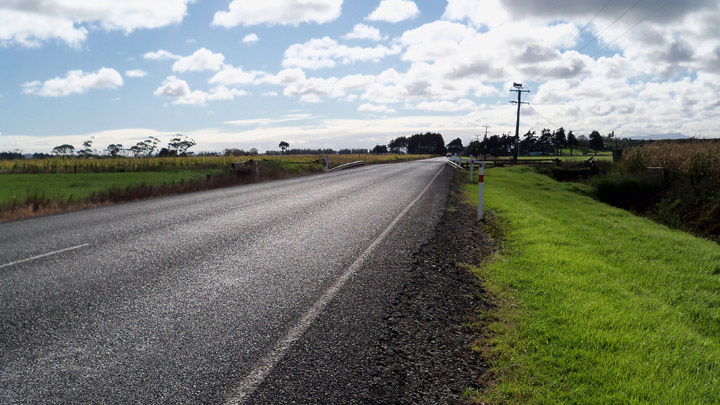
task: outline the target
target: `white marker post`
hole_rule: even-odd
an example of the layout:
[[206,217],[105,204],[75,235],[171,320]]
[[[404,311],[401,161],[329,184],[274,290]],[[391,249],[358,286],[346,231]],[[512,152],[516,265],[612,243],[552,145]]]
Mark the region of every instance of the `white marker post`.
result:
[[481,162],[480,161],[478,187],[479,191],[478,216],[478,220],[483,220],[484,218],[484,177],[485,161]]

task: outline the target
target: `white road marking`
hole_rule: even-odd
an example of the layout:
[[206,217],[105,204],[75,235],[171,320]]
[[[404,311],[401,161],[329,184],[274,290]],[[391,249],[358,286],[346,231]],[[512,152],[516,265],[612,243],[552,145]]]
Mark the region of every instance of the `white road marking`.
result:
[[83,244],[67,248],[51,252],[35,256],[20,260],[4,264],[0,264],[0,269],[18,264],[35,260],[49,256],[53,255],[82,248],[91,245],[86,243]]
[[255,366],[237,387],[233,390],[234,394],[225,401],[225,405],[236,405],[243,404],[248,398],[266,378],[274,367],[291,347],[313,323],[348,280],[361,267],[363,263],[392,230],[411,208],[427,191],[445,167],[443,166],[420,193],[386,228],[358,257],[345,271],[333,285],[329,287],[300,320],[282,339],[278,341],[271,351],[263,358]]

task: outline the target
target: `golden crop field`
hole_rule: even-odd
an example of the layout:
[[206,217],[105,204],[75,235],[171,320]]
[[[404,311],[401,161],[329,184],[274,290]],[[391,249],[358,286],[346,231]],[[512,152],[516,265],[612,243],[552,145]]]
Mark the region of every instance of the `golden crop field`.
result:
[[644,170],[649,167],[660,167],[694,177],[706,179],[716,183],[720,183],[720,143],[714,141],[698,140],[691,142],[658,142],[624,151],[622,162],[626,169],[631,171]]

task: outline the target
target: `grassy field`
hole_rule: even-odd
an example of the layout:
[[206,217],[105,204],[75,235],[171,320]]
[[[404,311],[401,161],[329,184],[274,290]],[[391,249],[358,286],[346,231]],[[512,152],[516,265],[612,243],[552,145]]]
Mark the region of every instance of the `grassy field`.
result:
[[[0,174],[74,173],[127,172],[149,172],[195,170],[229,170],[233,162],[253,159],[264,161],[306,164],[319,161],[326,156],[316,155],[296,155],[276,156],[211,156],[189,157],[145,158],[89,158],[61,158],[17,160],[0,161]],[[331,167],[358,160],[363,160],[370,164],[385,163],[426,158],[430,155],[389,154],[377,155],[367,155],[348,154],[344,155],[329,155]]]
[[[137,158],[98,159],[94,158],[58,158],[35,160],[0,161],[0,221],[10,220],[139,199],[158,197],[165,195],[209,189],[289,177],[322,171],[321,156],[309,155],[287,155],[283,156]],[[330,168],[352,161],[363,160],[368,164],[396,162],[430,157],[426,155],[330,155]],[[260,161],[259,179],[255,176],[254,165],[241,173],[231,171],[232,162],[251,160]]]
[[[720,246],[600,203],[584,195],[586,187],[572,183],[559,183],[526,167],[489,169],[485,177],[486,209],[492,210],[502,226],[504,237],[502,253],[481,268],[474,269],[496,301],[497,310],[482,315],[489,335],[478,349],[487,351],[491,360],[491,385],[477,400],[499,403],[720,403]],[[477,185],[467,185],[467,194],[477,202]]]
[[169,172],[128,172],[116,173],[112,172],[68,174],[64,173],[58,174],[12,174],[0,175],[0,204],[16,199],[23,200],[32,195],[42,195],[50,199],[56,198],[81,200],[86,198],[92,194],[113,188],[120,189],[142,184],[154,186],[164,184],[178,183],[206,178],[212,171],[198,171],[184,170]]

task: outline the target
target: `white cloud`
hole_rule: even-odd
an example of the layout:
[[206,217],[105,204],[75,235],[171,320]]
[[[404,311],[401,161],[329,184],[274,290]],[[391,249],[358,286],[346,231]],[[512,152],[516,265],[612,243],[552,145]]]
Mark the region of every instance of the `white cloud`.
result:
[[298,67],[308,69],[333,68],[338,60],[343,64],[348,64],[358,62],[378,62],[387,56],[400,54],[401,50],[400,45],[394,45],[389,48],[381,45],[366,48],[360,47],[349,47],[344,45],[340,45],[334,40],[328,37],[324,37],[320,39],[312,39],[306,43],[291,45],[285,52],[283,63],[283,67]]
[[210,84],[235,85],[242,85],[251,84],[261,72],[251,71],[253,72],[246,72],[241,67],[235,68],[229,65],[225,65],[222,70],[214,75],[209,81]]
[[416,4],[411,0],[382,0],[379,5],[367,18],[368,20],[375,21],[382,21],[395,23],[417,17],[420,13]]
[[361,23],[354,26],[353,31],[343,36],[343,38],[348,39],[354,39],[361,40],[365,39],[375,41],[380,41],[386,39],[386,37],[381,35],[379,29]]
[[250,33],[250,34],[245,35],[242,40],[242,42],[248,44],[255,43],[259,41],[259,37],[254,33]]
[[346,98],[352,92],[360,91],[366,87],[376,79],[371,75],[351,75],[340,78],[335,77],[325,78],[307,78],[304,72],[301,69],[294,68],[281,70],[277,75],[263,75],[255,82],[256,84],[267,83],[281,85],[285,86],[283,92],[284,96],[295,97],[300,97],[301,101],[308,102],[318,102],[322,101],[322,97],[329,97],[339,99]]
[[501,4],[503,0],[487,0],[480,2],[476,0],[449,0],[442,18],[453,21],[463,21],[467,20],[477,27],[484,26],[495,26],[503,24],[510,20],[510,15]]
[[144,59],[153,60],[178,60],[182,58],[181,56],[172,53],[164,50],[160,50],[152,52],[148,52],[143,55]]
[[278,96],[278,93],[274,91],[269,91],[271,92],[265,92],[261,94],[261,96],[268,97],[274,97]]
[[231,88],[222,85],[212,88],[207,96],[207,100],[232,100],[237,97],[245,96],[249,94],[247,91]]
[[135,69],[131,70],[126,70],[124,74],[128,77],[135,78],[141,78],[147,76],[148,72],[145,71],[140,69]]
[[230,28],[239,25],[249,26],[262,24],[273,25],[297,25],[304,22],[322,24],[335,20],[340,16],[343,0],[268,0],[262,1],[232,0],[227,11],[219,11],[215,13],[212,25]]
[[25,47],[38,47],[49,40],[58,39],[75,48],[79,47],[87,39],[88,31],[84,26],[76,27],[72,20],[50,16],[40,16],[25,12],[5,9],[0,9],[0,45],[6,46],[11,45],[17,45]]
[[187,4],[194,0],[132,1],[86,1],[64,0],[45,0],[41,1],[5,1],[0,7],[0,44],[37,47],[48,41],[58,39],[73,47],[77,47],[87,39],[88,29],[120,30],[127,34],[139,29],[153,29],[181,22],[187,12]]
[[399,38],[399,42],[406,46],[407,49],[403,56],[403,59],[413,61],[432,61],[444,58],[459,53],[459,44],[463,41],[472,38],[476,35],[476,31],[464,25],[445,21],[436,21],[421,26],[415,29],[407,31]]
[[198,90],[191,91],[187,82],[174,76],[168,76],[162,85],[155,90],[154,95],[158,97],[162,97],[172,99],[172,104],[180,104],[201,106],[205,106],[207,101],[226,100],[232,100],[236,97],[245,96],[249,94],[247,91],[228,87],[224,85],[219,85],[212,88],[209,92],[205,92]]
[[369,103],[364,103],[366,104],[362,104],[358,107],[358,111],[363,112],[386,113],[395,113],[396,111],[392,109],[385,105],[376,105]]
[[469,111],[473,111],[477,109],[476,104],[472,100],[466,99],[462,99],[455,101],[423,101],[414,106],[409,107],[411,108],[420,110],[431,111],[450,112]]
[[174,76],[169,76],[158,89],[155,90],[154,95],[159,97],[174,98],[179,98],[187,96],[191,93],[189,86],[187,82]]
[[95,73],[86,73],[80,70],[69,70],[64,78],[57,77],[44,82],[36,81],[28,82],[22,85],[24,94],[34,94],[49,97],[56,97],[65,96],[76,93],[81,94],[93,89],[115,89],[123,85],[123,80],[121,74],[114,69],[103,67]]
[[172,65],[172,70],[176,72],[199,71],[206,71],[204,70],[216,71],[220,70],[223,65],[224,59],[224,55],[220,53],[215,53],[205,48],[201,48],[191,55],[189,56],[180,58]]

